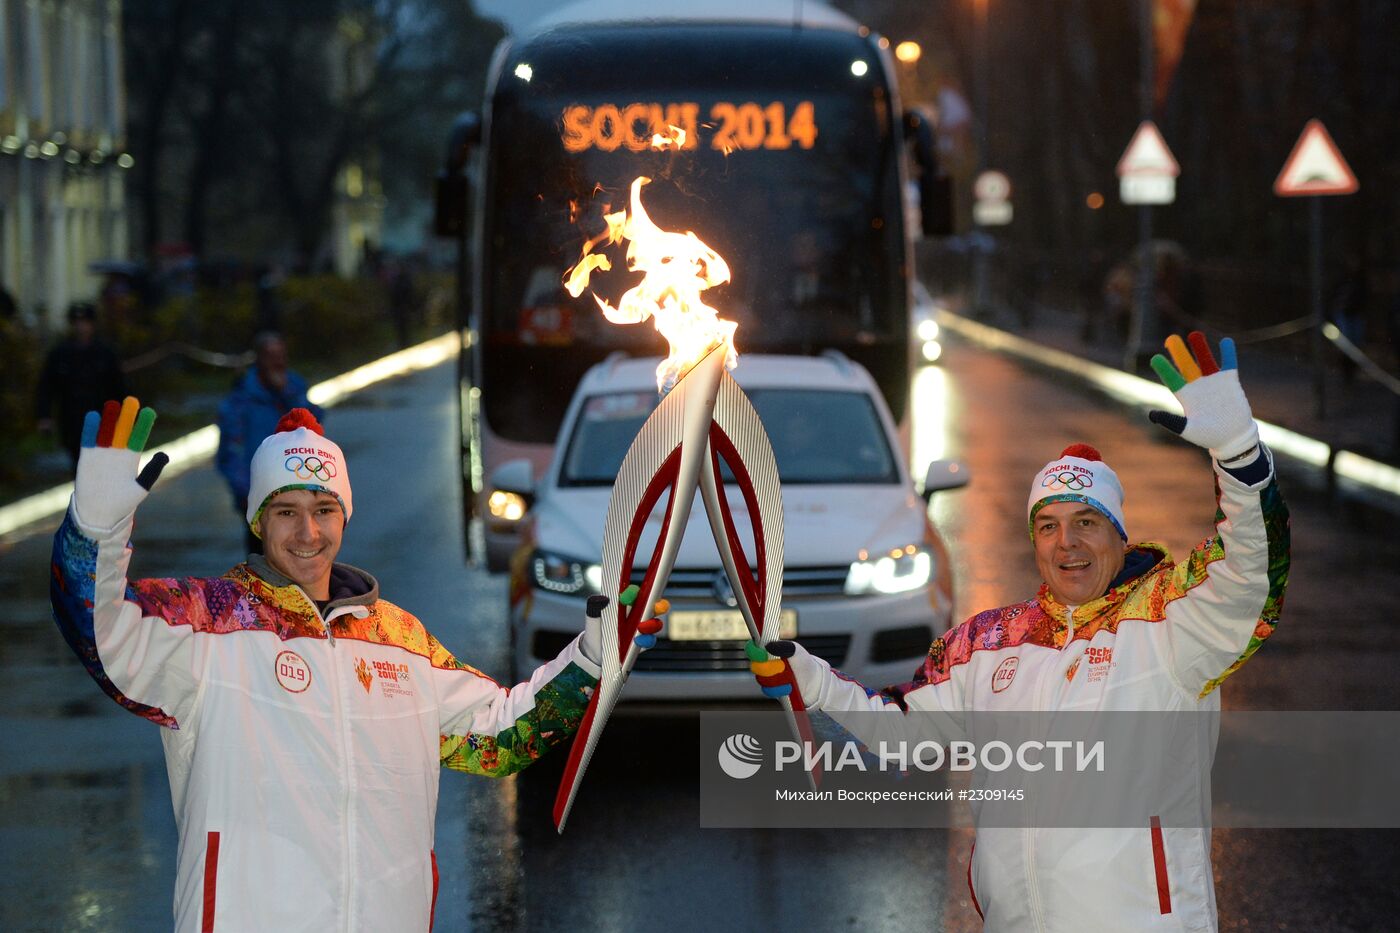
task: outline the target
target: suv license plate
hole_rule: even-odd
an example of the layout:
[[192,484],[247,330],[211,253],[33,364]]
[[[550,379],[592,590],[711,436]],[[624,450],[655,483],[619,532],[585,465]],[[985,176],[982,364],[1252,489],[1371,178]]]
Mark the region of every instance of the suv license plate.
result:
[[[747,640],[750,635],[742,614],[739,610],[673,610],[667,619],[665,634],[671,641],[708,641]],[[797,610],[784,608],[780,613],[780,637],[787,640],[797,635]]]

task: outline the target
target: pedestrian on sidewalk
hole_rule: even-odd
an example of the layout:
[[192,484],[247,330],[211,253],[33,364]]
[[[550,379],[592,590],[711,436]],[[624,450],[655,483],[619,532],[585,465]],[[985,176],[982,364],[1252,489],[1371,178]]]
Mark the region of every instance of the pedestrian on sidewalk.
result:
[[83,420],[86,412],[100,406],[105,399],[124,397],[127,390],[120,360],[113,349],[98,337],[95,305],[88,302],[75,302],[68,307],[69,334],[48,352],[39,377],[35,395],[36,427],[44,434],[57,433],[58,441],[68,453],[75,470],[78,461]]
[[420,300],[413,270],[407,258],[401,258],[391,266],[388,283],[388,309],[394,329],[397,346],[401,349],[408,347],[411,341],[412,327],[418,308]]
[[[1333,291],[1329,305],[1329,317],[1344,337],[1359,348],[1365,339],[1367,306],[1370,298],[1369,277],[1364,254],[1350,254],[1346,262],[1346,272]],[[1357,364],[1348,356],[1343,353],[1340,357],[1343,377],[1349,383],[1355,380],[1358,368]]]
[[[354,510],[346,456],[305,408],[289,413],[253,454],[247,521],[265,549],[217,578],[127,580],[134,515],[167,461],[159,453],[138,473],[139,459],[155,415],[131,398],[87,415],[72,502],[55,539],[51,595],[57,625],[94,680],[122,707],[160,726],[179,837],[173,927],[180,933],[213,930],[428,930],[437,894],[434,830],[440,766],[498,778],[525,768],[577,730],[600,674],[602,595],[590,598],[582,633],[526,681],[508,690],[454,656],[408,611],[383,599],[371,573],[335,561]],[[383,441],[411,450],[416,442],[410,427]],[[643,630],[652,636],[662,623],[650,618]]]
[[[283,415],[294,408],[307,408],[319,421],[324,419],[324,410],[307,400],[307,380],[290,368],[287,347],[280,334],[266,330],[254,338],[255,363],[236,381],[233,389],[220,403],[218,410],[219,443],[215,460],[217,470],[224,478],[233,496],[235,510],[241,517],[246,511],[249,492],[251,462],[258,443],[272,432]],[[244,523],[246,553],[260,553],[261,542]]]
[[[1275,482],[1272,454],[1263,446],[1236,371],[1233,341],[1222,341],[1222,365],[1217,366],[1202,334],[1190,335],[1194,358],[1178,336],[1167,340],[1175,366],[1159,354],[1151,364],[1181,403],[1186,416],[1154,411],[1150,419],[1210,452],[1218,506],[1215,532],[1179,564],[1159,544],[1130,544],[1123,510],[1124,492],[1117,475],[1091,446],[1073,444],[1039,470],[1030,485],[1026,522],[1043,586],[1027,601],[978,613],[936,640],[911,683],[870,691],[791,641],[772,641],[766,651],[750,643],[753,670],[767,695],[786,696],[794,682],[807,706],[830,713],[871,747],[890,742],[959,731],[974,713],[1009,711],[1106,716],[1116,711],[1219,712],[1221,684],[1270,637],[1279,619],[1289,568],[1289,516]],[[1148,820],[1121,828],[1067,829],[1051,826],[979,826],[969,876],[973,900],[989,931],[1043,929],[1052,933],[1217,930],[1209,825],[1209,763],[1216,739],[1212,732],[1196,746],[1204,769],[1183,782],[1131,799],[1135,814],[1189,811],[1202,822],[1185,825]],[[856,710],[880,714],[845,717]]]

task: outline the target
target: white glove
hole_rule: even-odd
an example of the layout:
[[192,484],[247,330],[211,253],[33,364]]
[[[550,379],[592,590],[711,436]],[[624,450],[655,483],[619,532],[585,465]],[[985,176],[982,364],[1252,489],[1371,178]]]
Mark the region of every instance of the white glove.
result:
[[817,709],[828,665],[813,656],[798,642],[786,640],[775,640],[767,643],[767,651],[750,640],[745,647],[750,663],[750,667],[765,695],[774,698],[789,696],[794,682],[807,709]]
[[99,531],[111,531],[129,517],[146,497],[169,459],[164,453],[157,453],[138,475],[139,460],[157,415],[151,408],[140,409],[137,399],[129,396],[120,406],[114,401],[107,401],[101,414],[91,410],[85,417],[73,497],[73,508],[78,521],[88,528]]
[[[602,616],[610,600],[600,594],[588,597],[586,605],[584,632],[579,643],[580,652],[592,663],[601,668],[603,653],[601,634]],[[656,644],[656,634],[662,627],[664,621],[661,617],[670,609],[669,602],[663,599],[656,602],[653,607],[653,616],[641,621],[633,640],[643,652]],[[619,596],[619,602],[624,606],[631,606],[637,596],[638,586],[631,585]]]
[[1228,337],[1221,341],[1221,363],[1218,367],[1203,334],[1197,331],[1188,335],[1194,359],[1179,336],[1173,335],[1165,341],[1176,365],[1160,354],[1154,355],[1150,363],[1161,380],[1174,394],[1182,405],[1184,416],[1157,410],[1148,413],[1151,420],[1197,445],[1208,449],[1214,459],[1221,464],[1240,459],[1257,448],[1259,440],[1258,428],[1239,381],[1234,342]]

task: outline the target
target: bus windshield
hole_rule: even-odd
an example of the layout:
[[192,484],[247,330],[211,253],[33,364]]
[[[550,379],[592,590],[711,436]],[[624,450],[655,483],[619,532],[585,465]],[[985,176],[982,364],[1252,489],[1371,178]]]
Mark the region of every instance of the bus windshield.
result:
[[[551,443],[573,388],[587,367],[619,347],[642,355],[666,352],[650,322],[626,328],[609,324],[588,295],[573,300],[562,288],[563,275],[579,258],[583,241],[604,229],[603,213],[623,209],[634,177],[652,178],[640,195],[647,211],[661,229],[693,232],[728,262],[733,280],[706,293],[706,300],[737,325],[738,351],[803,352],[834,346],[877,371],[880,354],[907,353],[902,213],[889,93],[871,43],[855,34],[785,27],[712,26],[591,28],[547,35],[518,48],[506,59],[491,106],[481,331],[485,415],[493,430],[516,440]],[[636,282],[616,249],[611,272],[594,274],[591,286],[611,303]],[[687,134],[680,148],[652,149],[653,131],[674,136],[673,126]]]

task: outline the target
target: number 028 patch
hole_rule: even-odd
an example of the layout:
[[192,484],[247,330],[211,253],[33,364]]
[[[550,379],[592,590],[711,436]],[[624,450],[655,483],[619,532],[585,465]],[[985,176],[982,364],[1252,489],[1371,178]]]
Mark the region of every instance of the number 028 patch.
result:
[[799,101],[789,110],[785,102],[777,101],[764,105],[754,102],[737,103],[721,101],[710,106],[706,123],[700,124],[701,106],[694,102],[603,104],[597,106],[573,105],[563,110],[561,139],[568,152],[629,150],[639,152],[652,148],[653,136],[668,135],[669,126],[685,130],[685,140],[681,148],[691,150],[699,148],[702,128],[706,130],[709,148],[726,152],[737,150],[812,148],[819,134],[812,101]]

